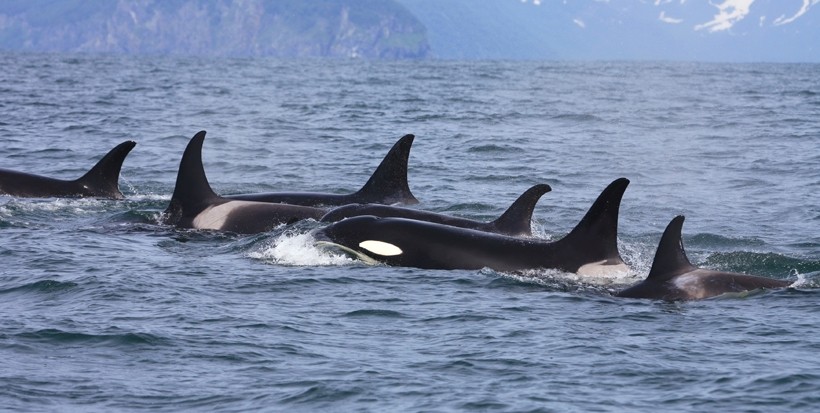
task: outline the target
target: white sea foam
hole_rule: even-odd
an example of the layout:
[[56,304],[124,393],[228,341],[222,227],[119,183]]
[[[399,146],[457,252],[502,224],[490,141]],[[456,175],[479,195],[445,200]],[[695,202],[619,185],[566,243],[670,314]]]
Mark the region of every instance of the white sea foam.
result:
[[324,249],[318,248],[314,245],[315,239],[308,233],[285,232],[274,239],[272,243],[263,247],[259,250],[248,253],[248,257],[265,261],[281,265],[304,266],[339,266],[351,264],[354,260],[342,254],[335,254]]
[[17,212],[31,213],[44,212],[52,213],[55,212],[67,212],[79,215],[98,212],[99,207],[109,201],[90,198],[66,198],[44,199],[32,199],[23,200],[17,199],[13,199],[3,205],[3,211],[7,214],[13,214]]
[[514,273],[502,273],[503,276],[522,281],[548,285],[552,285],[556,283],[571,285],[583,285],[600,287],[615,286],[621,286],[633,283],[643,278],[633,270],[625,266],[613,266],[611,271],[601,271],[593,273],[581,274],[567,272],[555,269],[534,269],[522,271]]
[[788,287],[794,288],[809,287],[814,287],[818,284],[812,277],[808,277],[804,274],[799,272],[795,269],[791,269],[790,276],[796,276],[797,280]]
[[126,195],[126,200],[129,201],[170,201],[171,196],[167,194],[135,194]]

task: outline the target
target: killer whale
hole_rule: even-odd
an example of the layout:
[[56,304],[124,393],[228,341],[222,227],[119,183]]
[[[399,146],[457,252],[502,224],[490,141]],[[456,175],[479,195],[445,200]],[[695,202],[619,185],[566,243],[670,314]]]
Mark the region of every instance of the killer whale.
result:
[[332,209],[319,220],[323,222],[336,222],[346,218],[357,216],[368,215],[383,217],[406,218],[489,232],[512,236],[532,236],[531,229],[531,221],[535,205],[542,195],[551,191],[550,185],[539,184],[531,187],[516,199],[506,211],[498,218],[490,222],[484,222],[421,210],[387,205],[373,204],[354,204],[346,205]]
[[434,223],[402,218],[383,218],[372,216],[363,216],[348,218],[313,232],[317,246],[328,248],[339,248],[368,262],[377,262],[395,266],[416,267],[426,269],[472,269],[489,268],[499,271],[514,271],[532,269],[555,269],[582,274],[598,274],[617,271],[626,271],[626,266],[620,256],[617,245],[618,214],[622,197],[629,182],[626,178],[619,178],[611,183],[599,196],[576,227],[566,236],[555,242],[513,237]]
[[288,224],[304,219],[320,219],[327,211],[323,209],[303,206],[227,199],[216,194],[212,189],[207,179],[202,162],[202,148],[206,131],[200,131],[191,139],[184,152],[181,160],[174,191],[169,205],[163,214],[165,223],[181,228],[206,229],[248,234],[268,231],[282,224]]
[[125,141],[112,149],[91,168],[86,174],[75,180],[64,180],[5,169],[0,169],[0,193],[20,197],[91,197],[115,199],[125,199],[118,186],[119,177],[122,165],[126,157],[136,144],[132,141]]
[[694,300],[712,297],[727,293],[737,293],[761,289],[785,288],[793,283],[789,281],[736,273],[716,271],[695,267],[688,259],[685,252],[681,234],[684,216],[677,216],[669,223],[662,236],[649,274],[645,280],[616,293],[618,297],[655,299],[670,301]]
[[366,183],[356,192],[349,194],[314,193],[304,192],[291,193],[283,192],[229,195],[225,198],[239,200],[311,206],[338,206],[357,203],[395,204],[418,204],[417,200],[410,190],[407,177],[409,153],[414,139],[414,135],[408,134],[398,140],[387,154]]

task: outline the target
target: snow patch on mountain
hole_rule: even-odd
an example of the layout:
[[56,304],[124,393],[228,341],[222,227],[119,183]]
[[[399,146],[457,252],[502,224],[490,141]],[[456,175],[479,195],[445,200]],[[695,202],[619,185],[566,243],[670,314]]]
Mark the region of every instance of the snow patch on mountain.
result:
[[711,21],[701,24],[695,26],[695,31],[699,30],[706,29],[710,32],[717,32],[731,29],[733,25],[747,16],[751,6],[755,0],[724,0],[723,3],[712,5],[718,8],[718,12]]
[[659,20],[665,23],[674,24],[678,24],[683,22],[683,19],[675,18],[670,17],[666,16],[664,11],[661,11],[659,16]]
[[820,3],[820,0],[803,0],[803,3],[800,9],[792,16],[787,18],[783,15],[774,20],[773,25],[777,26],[790,23],[794,21],[803,15],[813,6]]

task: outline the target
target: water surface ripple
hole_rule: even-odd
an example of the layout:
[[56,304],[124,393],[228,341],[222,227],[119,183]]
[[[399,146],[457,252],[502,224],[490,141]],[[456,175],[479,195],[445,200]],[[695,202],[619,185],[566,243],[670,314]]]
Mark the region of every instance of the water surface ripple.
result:
[[[820,65],[765,64],[492,62],[376,62],[337,60],[228,60],[0,54],[0,166],[64,178],[78,177],[111,147],[129,138],[139,143],[124,163],[121,182],[127,201],[0,198],[0,406],[11,411],[602,411],[813,411],[818,406],[820,331],[816,310],[820,295],[820,168]],[[157,223],[173,189],[180,156],[190,136],[207,129],[203,162],[217,192],[298,191],[351,192],[361,186],[395,140],[409,132],[417,136],[410,158],[410,187],[426,209],[486,220],[496,217],[523,191],[538,182],[552,185],[535,210],[535,233],[551,240],[568,233],[606,184],[623,175],[632,181],[622,203],[620,246],[634,272],[618,278],[590,279],[554,272],[434,271],[370,266],[316,250],[306,232],[320,225],[312,221],[253,236],[172,230]],[[617,299],[610,293],[646,276],[662,229],[677,214],[687,215],[684,236],[691,260],[704,267],[798,280],[797,288],[683,303]]]

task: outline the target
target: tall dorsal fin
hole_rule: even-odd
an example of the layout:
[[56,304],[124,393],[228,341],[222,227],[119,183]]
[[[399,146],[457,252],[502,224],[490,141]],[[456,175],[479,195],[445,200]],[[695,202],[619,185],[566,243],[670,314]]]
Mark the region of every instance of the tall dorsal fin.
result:
[[173,222],[182,215],[197,214],[212,200],[219,197],[212,189],[207,179],[202,162],[202,148],[206,131],[200,131],[191,139],[184,152],[181,160],[175,187],[170,203],[165,212],[167,219]]
[[615,260],[622,261],[617,244],[619,209],[623,195],[629,183],[628,179],[620,178],[615,180],[604,189],[579,223],[562,241],[568,242],[570,246],[575,246],[584,253],[590,261],[606,260]]
[[680,274],[686,272],[696,269],[687,258],[682,241],[682,227],[685,217],[681,215],[674,218],[667,226],[662,236],[658,246],[650,272],[647,278],[662,281]]
[[75,182],[86,186],[93,196],[109,197],[116,199],[122,199],[123,195],[119,189],[118,183],[122,165],[129,152],[135,147],[136,143],[132,141],[125,141],[109,151],[100,161],[84,175]]
[[407,134],[397,141],[384,158],[370,178],[356,194],[364,197],[362,203],[370,202],[384,204],[402,203],[407,204],[415,204],[419,203],[410,190],[407,178],[409,154],[415,135]]
[[535,206],[539,199],[546,193],[551,191],[551,187],[546,184],[538,184],[530,188],[517,198],[509,208],[497,219],[492,222],[500,231],[506,234],[518,234],[527,236],[531,236],[531,222]]

